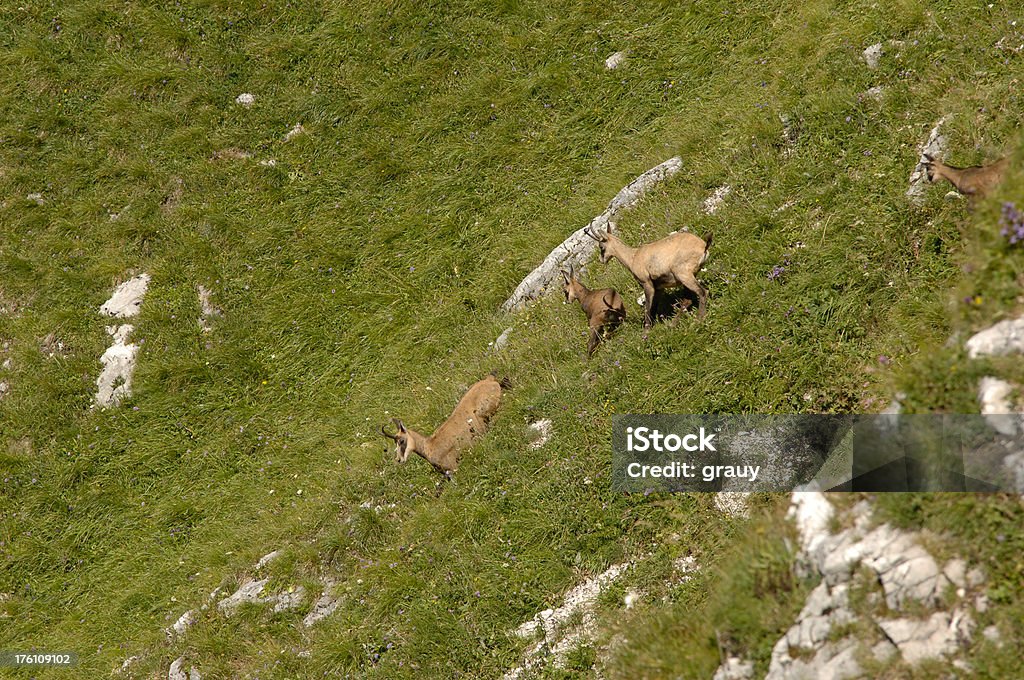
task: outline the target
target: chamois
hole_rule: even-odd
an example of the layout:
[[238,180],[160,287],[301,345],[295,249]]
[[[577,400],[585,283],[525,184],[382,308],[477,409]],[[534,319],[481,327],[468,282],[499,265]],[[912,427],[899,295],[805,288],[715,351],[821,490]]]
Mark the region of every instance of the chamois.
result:
[[935,183],[943,179],[950,182],[958,192],[969,197],[982,197],[988,193],[1000,183],[1008,166],[1008,158],[1004,158],[988,165],[959,168],[947,165],[929,155],[924,154],[925,161],[924,165],[929,183]]
[[601,263],[606,263],[613,257],[629,270],[643,288],[645,296],[645,329],[652,327],[656,291],[683,286],[698,296],[698,318],[704,318],[707,292],[696,278],[696,274],[705,261],[712,242],[711,233],[704,239],[687,232],[675,232],[657,241],[632,248],[612,233],[613,225],[610,221],[606,232],[595,234],[588,229],[584,232],[599,243]]
[[602,329],[612,330],[626,318],[626,310],[620,295],[614,288],[606,288],[594,290],[589,289],[577,279],[571,268],[568,273],[563,270],[561,273],[564,281],[563,288],[566,303],[579,302],[583,310],[588,316],[590,332],[588,344],[588,358],[592,355],[601,340]]
[[458,466],[460,451],[472,443],[474,439],[486,433],[489,421],[498,408],[503,390],[509,387],[507,381],[500,381],[492,374],[474,384],[461,399],[448,419],[429,437],[406,427],[399,418],[391,418],[398,431],[394,434],[388,433],[382,425],[381,434],[395,442],[395,460],[399,463],[405,463],[410,453],[416,453],[425,459],[449,479]]

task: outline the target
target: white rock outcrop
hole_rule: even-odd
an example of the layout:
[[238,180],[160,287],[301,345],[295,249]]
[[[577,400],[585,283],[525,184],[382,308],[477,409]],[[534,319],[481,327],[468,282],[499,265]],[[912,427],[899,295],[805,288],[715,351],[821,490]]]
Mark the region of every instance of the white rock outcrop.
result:
[[1015,437],[1024,425],[1021,415],[1011,399],[1015,389],[1013,385],[1004,380],[986,375],[979,381],[978,398],[981,412],[990,426],[999,433],[1007,437]]
[[100,308],[101,313],[112,317],[124,319],[136,316],[138,313],[148,288],[150,277],[147,273],[142,273],[118,285],[111,296]]
[[[101,407],[115,406],[125,397],[131,395],[133,374],[135,368],[138,345],[128,342],[128,337],[134,329],[133,324],[124,324],[117,326],[107,326],[106,329],[113,339],[113,343],[100,358],[103,368],[96,382],[97,391],[94,397],[94,405]],[[150,279],[148,274],[143,273],[128,280],[116,287],[112,295],[100,308],[100,313],[119,319],[127,319],[137,315],[147,291]]]
[[217,607],[225,617],[232,617],[245,604],[253,604],[270,605],[274,613],[286,611],[297,608],[304,601],[306,594],[306,589],[300,585],[270,596],[261,596],[268,582],[269,578],[246,581],[231,595],[218,602]]
[[884,53],[884,49],[882,43],[877,43],[867,47],[863,52],[863,57],[868,68],[873,70],[879,67],[881,58]]
[[966,348],[970,358],[977,358],[987,356],[1005,356],[1024,352],[1024,317],[1014,319],[1010,319],[999,322],[990,327],[975,334],[966,341]]
[[931,130],[927,139],[920,149],[919,159],[909,179],[909,187],[905,195],[914,203],[920,203],[923,199],[925,187],[929,184],[925,167],[928,157],[941,160],[945,153],[947,146],[947,139],[941,132],[941,128],[949,119],[948,115],[940,119]]
[[[596,633],[597,623],[594,609],[598,597],[605,588],[615,581],[631,567],[631,562],[614,565],[601,574],[583,582],[566,593],[559,607],[542,611],[521,625],[514,633],[519,637],[530,639],[539,635],[540,639],[527,649],[522,664],[508,671],[504,676],[505,680],[514,680],[523,677],[549,660],[556,667],[561,667],[568,653],[580,645],[592,641]],[[581,619],[579,625],[570,627],[568,622],[577,616]]]
[[323,591],[303,620],[303,625],[308,627],[331,615],[337,609],[340,604],[340,600],[334,597],[332,591],[336,584],[333,579],[328,578],[323,581]]
[[702,205],[702,209],[704,213],[709,215],[713,214],[719,210],[728,196],[732,191],[731,185],[724,185],[716,188],[704,201]]
[[[833,534],[830,528],[838,513],[823,493],[816,491],[793,492],[789,516],[797,526],[801,548],[797,563],[797,574],[822,579],[809,595],[795,623],[774,646],[766,680],[842,679],[864,677],[860,659],[872,657],[883,662],[897,654],[907,663],[914,664],[927,659],[939,659],[953,654],[972,638],[974,623],[967,589],[980,587],[984,579],[961,559],[954,559],[941,566],[920,543],[916,534],[885,525],[871,526],[870,506],[864,500],[843,517],[854,525]],[[869,593],[887,606],[884,616],[854,611],[849,595],[852,587],[877,583],[882,593]],[[866,617],[872,618],[880,635],[870,642],[842,632],[844,627]],[[943,610],[949,590],[957,589],[958,600],[949,611]],[[730,667],[740,662],[731,660],[719,668],[715,678],[729,678]],[[922,618],[909,614],[922,608],[936,610]]]

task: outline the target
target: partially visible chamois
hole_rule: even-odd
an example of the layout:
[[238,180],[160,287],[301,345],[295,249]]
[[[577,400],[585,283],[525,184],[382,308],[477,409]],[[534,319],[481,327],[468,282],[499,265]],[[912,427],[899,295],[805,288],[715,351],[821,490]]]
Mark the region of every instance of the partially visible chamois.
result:
[[488,422],[499,406],[503,389],[509,389],[509,383],[504,380],[500,381],[492,374],[471,386],[458,403],[450,417],[429,437],[406,427],[399,418],[391,418],[398,431],[394,434],[388,433],[382,425],[381,434],[395,442],[395,460],[399,463],[406,463],[410,453],[416,453],[431,463],[436,470],[451,480],[451,475],[458,467],[460,452],[488,430]]
[[605,263],[614,258],[627,268],[643,288],[645,296],[645,313],[644,328],[653,327],[655,296],[657,291],[683,286],[698,296],[698,318],[704,318],[707,292],[695,276],[707,258],[712,241],[711,233],[704,239],[687,232],[675,232],[659,240],[633,248],[627,245],[613,233],[613,224],[609,222],[606,232],[595,234],[588,227],[584,232],[599,243],[601,263]]
[[1008,158],[1003,158],[989,165],[960,168],[947,165],[925,153],[925,161],[924,165],[929,183],[935,183],[943,179],[950,182],[958,192],[971,198],[979,198],[984,196],[1000,184],[1008,166]]
[[563,289],[566,303],[579,302],[583,310],[588,316],[590,332],[587,350],[588,359],[594,352],[601,340],[603,330],[612,330],[625,320],[626,310],[621,297],[614,288],[606,288],[594,290],[589,289],[577,279],[574,271],[571,268],[569,272],[561,271],[564,282]]

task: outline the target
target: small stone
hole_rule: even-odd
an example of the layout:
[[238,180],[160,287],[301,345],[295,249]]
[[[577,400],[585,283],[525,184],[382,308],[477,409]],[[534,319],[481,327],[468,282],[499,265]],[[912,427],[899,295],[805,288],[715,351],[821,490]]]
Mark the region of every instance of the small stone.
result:
[[959,588],[965,588],[967,584],[966,572],[967,570],[967,565],[965,560],[961,558],[956,558],[949,561],[943,569],[943,572],[950,581]]
[[975,334],[967,341],[966,346],[970,358],[976,358],[984,356],[1004,356],[1024,352],[1024,317],[1016,319],[1005,320]]
[[619,67],[624,61],[626,56],[625,52],[619,51],[608,56],[604,63],[606,69],[613,70]]
[[749,680],[754,678],[754,665],[752,661],[745,661],[737,657],[729,657],[718,669],[714,675],[712,680]]
[[879,68],[880,59],[884,52],[883,47],[881,43],[876,43],[866,48],[863,53],[864,60],[869,69],[873,70]]
[[1002,640],[1002,637],[996,625],[991,625],[982,630],[982,636],[989,641],[996,644],[1001,644]]
[[179,657],[174,661],[173,661],[169,669],[168,676],[168,680],[190,680],[184,671],[185,657]]
[[240,93],[236,98],[236,103],[246,108],[250,108],[253,104],[255,100],[254,94],[249,93]]
[[282,554],[282,550],[275,550],[260,558],[254,568],[257,572],[258,571],[278,558]]
[[532,433],[532,438],[529,444],[530,449],[541,449],[549,440],[552,433],[552,421],[549,419],[541,419],[529,425],[527,429]]
[[883,86],[873,86],[863,93],[863,97],[870,100],[879,101],[883,98],[884,90]]
[[187,610],[175,623],[167,633],[168,637],[172,637],[175,635],[183,635],[189,627],[194,624],[196,620],[194,610]]

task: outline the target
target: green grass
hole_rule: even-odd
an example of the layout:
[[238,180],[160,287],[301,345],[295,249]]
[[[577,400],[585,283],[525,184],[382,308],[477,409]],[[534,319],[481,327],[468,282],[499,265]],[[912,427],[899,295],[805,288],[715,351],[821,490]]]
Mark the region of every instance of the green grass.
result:
[[[615,412],[817,412],[876,410],[898,389],[910,410],[972,411],[976,380],[987,368],[944,343],[1017,311],[1023,255],[1003,245],[996,223],[1001,200],[1024,202],[1020,170],[972,213],[934,186],[920,208],[903,197],[918,145],[938,118],[949,113],[950,160],[965,164],[1019,150],[1019,55],[991,47],[1021,18],[1007,6],[949,2],[750,3],[601,7],[586,3],[298,3],[213,0],[175,5],[73,1],[0,7],[0,180],[0,304],[18,309],[0,317],[10,391],[0,402],[0,648],[40,647],[78,650],[81,677],[102,677],[138,653],[137,675],[158,673],[182,653],[210,677],[495,677],[519,661],[525,643],[508,633],[581,579],[648,552],[655,566],[635,577],[656,591],[673,556],[698,555],[701,574],[622,622],[616,599],[601,606],[609,637],[622,627],[631,643],[604,661],[619,677],[708,677],[718,662],[719,638],[762,664],[808,585],[787,581],[778,498],[767,498],[750,524],[720,516],[706,497],[642,498],[609,492],[608,417]],[[632,177],[677,153],[685,168],[619,221],[626,241],[639,243],[684,226],[716,238],[703,280],[711,295],[704,323],[684,317],[643,337],[639,312],[587,362],[580,311],[548,298],[510,319],[496,310],[520,279],[572,230],[589,222]],[[444,418],[467,386],[492,369],[515,383],[488,437],[466,453],[455,484],[443,488],[422,460],[394,467],[375,428],[393,414],[427,430]],[[320,626],[303,631],[296,616],[255,609],[227,621],[208,611],[188,634],[168,644],[161,630],[219,586],[230,589],[262,554],[281,546],[287,555],[270,569],[275,584],[316,588],[323,568],[338,577],[343,606]],[[116,283],[141,270],[154,277],[133,337],[143,341],[133,396],[116,410],[88,409],[107,336],[98,309]],[[891,500],[905,517],[952,533],[969,554],[996,531],[982,516],[1017,517],[1002,498],[971,498],[981,510],[944,525],[942,497]],[[624,269],[594,263],[587,283],[616,286],[630,302],[640,292]],[[205,336],[197,324],[196,284],[208,286],[224,315]],[[551,417],[556,435],[542,450],[525,446],[527,422]],[[865,45],[894,38],[877,72],[859,58]],[[703,216],[700,203],[723,183],[734,187],[719,213]],[[1000,604],[1016,608],[1022,583],[1002,570]],[[511,344],[497,356],[486,345],[512,323]],[[52,332],[66,349],[49,359],[38,346]],[[596,652],[583,648],[573,656],[581,677]],[[603,59],[627,49],[627,64],[607,72]],[[790,149],[783,142],[782,114],[799,134]],[[880,103],[859,96],[874,84],[886,88]],[[257,97],[250,110],[233,103],[242,91]],[[298,121],[307,134],[282,141]],[[778,282],[766,273],[789,259]],[[998,653],[983,657],[998,678]]]

